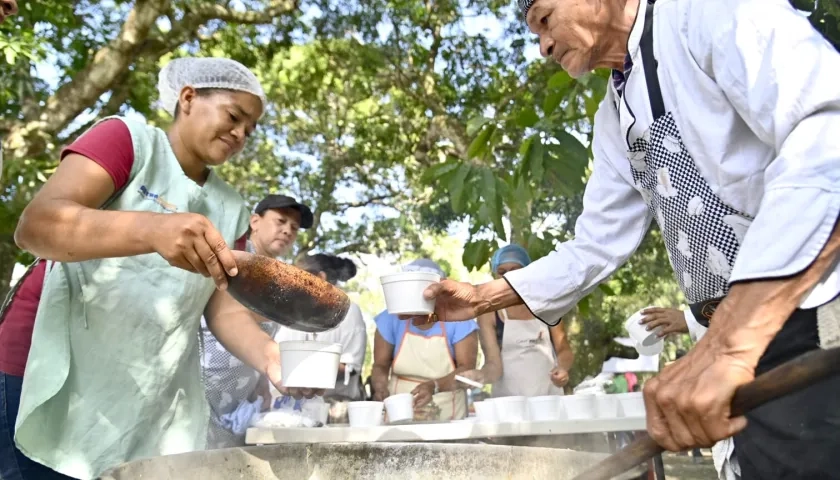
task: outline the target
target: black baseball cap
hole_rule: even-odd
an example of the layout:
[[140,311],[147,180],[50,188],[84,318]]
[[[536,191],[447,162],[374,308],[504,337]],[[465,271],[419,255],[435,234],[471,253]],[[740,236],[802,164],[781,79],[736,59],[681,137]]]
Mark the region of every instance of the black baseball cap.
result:
[[300,203],[292,197],[284,195],[274,195],[269,195],[259,202],[255,209],[256,214],[263,214],[266,210],[288,208],[296,210],[300,213],[301,218],[300,227],[304,229],[311,228],[314,220],[312,212],[309,207]]

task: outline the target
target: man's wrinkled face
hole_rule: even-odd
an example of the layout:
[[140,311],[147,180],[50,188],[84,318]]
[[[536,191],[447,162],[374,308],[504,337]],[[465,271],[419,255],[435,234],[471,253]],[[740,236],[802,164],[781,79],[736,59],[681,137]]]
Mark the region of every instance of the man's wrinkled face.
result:
[[528,12],[526,21],[530,30],[539,37],[540,49],[542,57],[551,57],[567,71],[573,78],[577,78],[595,69],[593,54],[596,49],[596,27],[598,23],[598,14],[600,10],[597,6],[598,0],[536,0]]
[[18,8],[16,0],[2,0],[0,3],[0,23],[2,23],[6,18],[8,16],[14,15],[18,13]]

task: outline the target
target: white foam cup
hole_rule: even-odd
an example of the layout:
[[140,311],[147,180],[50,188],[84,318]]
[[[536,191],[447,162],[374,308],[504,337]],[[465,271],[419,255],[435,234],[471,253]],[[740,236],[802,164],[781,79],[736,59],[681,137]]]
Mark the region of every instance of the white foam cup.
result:
[[557,400],[557,396],[551,395],[547,396],[543,396],[531,397],[527,399],[528,410],[530,420],[539,422],[560,420],[561,418],[560,402]]
[[620,414],[625,417],[643,417],[646,415],[646,411],[642,392],[632,392],[628,393],[624,393],[615,395],[619,399]]
[[476,416],[479,423],[496,423],[499,421],[494,403],[490,400],[486,400],[484,401],[474,402],[473,405],[475,409]]
[[428,315],[434,312],[435,300],[425,300],[423,293],[428,286],[440,282],[441,278],[438,274],[423,272],[400,272],[380,277],[385,299],[387,311],[394,315]]
[[342,349],[341,344],[315,341],[289,341],[279,343],[281,358],[282,386],[291,387],[322,389],[334,389],[337,376],[340,356]]
[[528,417],[527,408],[527,399],[523,396],[509,396],[496,398],[492,400],[496,409],[496,412],[500,423],[515,423],[527,421]]
[[613,419],[619,417],[619,400],[616,395],[610,394],[604,394],[602,395],[595,395],[596,399],[596,410],[597,418],[606,419]]
[[657,335],[661,330],[661,326],[649,332],[646,326],[640,323],[643,316],[642,312],[648,308],[653,308],[648,307],[637,312],[628,319],[625,323],[625,327],[634,343],[636,349],[640,355],[648,356],[652,356],[662,353],[664,346],[664,340]]
[[390,396],[385,399],[384,403],[388,418],[389,423],[401,422],[403,421],[412,420],[414,416],[413,401],[413,397],[411,393],[403,393]]
[[591,394],[576,394],[563,396],[562,398],[568,418],[572,420],[591,419],[596,418],[596,396]]
[[349,422],[351,427],[373,427],[381,425],[384,405],[383,402],[369,401],[357,401],[355,402],[349,402],[347,406],[348,410]]

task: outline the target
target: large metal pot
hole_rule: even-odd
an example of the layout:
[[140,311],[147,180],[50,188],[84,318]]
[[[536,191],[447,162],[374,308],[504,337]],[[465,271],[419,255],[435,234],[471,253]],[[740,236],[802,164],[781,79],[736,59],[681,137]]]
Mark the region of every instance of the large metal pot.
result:
[[[557,480],[570,479],[604,458],[602,454],[557,449],[461,444],[401,443],[343,444],[290,444],[214,450],[154,458],[127,463],[101,476],[103,480],[144,479],[164,480],[249,479],[269,480],[275,479],[335,480],[344,479],[448,479],[506,479],[546,479]],[[622,479],[634,478],[629,474]]]

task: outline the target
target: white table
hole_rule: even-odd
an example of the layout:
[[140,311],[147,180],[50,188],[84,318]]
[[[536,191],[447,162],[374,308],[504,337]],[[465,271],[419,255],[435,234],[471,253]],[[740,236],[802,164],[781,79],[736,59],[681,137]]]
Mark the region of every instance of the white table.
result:
[[447,441],[496,437],[514,437],[560,435],[586,433],[641,431],[646,429],[645,417],[627,417],[611,419],[572,420],[555,421],[489,424],[466,421],[459,421],[444,423],[427,423],[370,427],[329,426],[318,428],[279,428],[273,429],[249,428],[246,435],[246,444],[317,443],[331,443],[400,442],[419,441],[424,442]]

